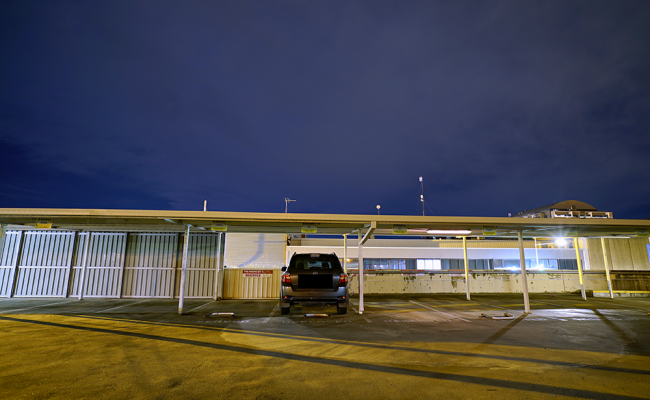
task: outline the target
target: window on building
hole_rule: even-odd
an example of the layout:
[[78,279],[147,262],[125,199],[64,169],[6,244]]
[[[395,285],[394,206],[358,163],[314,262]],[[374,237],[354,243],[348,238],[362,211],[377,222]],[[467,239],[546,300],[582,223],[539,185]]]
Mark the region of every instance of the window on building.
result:
[[462,259],[441,259],[442,269],[449,270],[453,270],[464,269],[464,260]]
[[418,259],[416,264],[418,270],[440,270],[441,268],[441,260],[437,259]]
[[558,269],[563,270],[578,270],[577,261],[573,259],[559,259],[558,262]]

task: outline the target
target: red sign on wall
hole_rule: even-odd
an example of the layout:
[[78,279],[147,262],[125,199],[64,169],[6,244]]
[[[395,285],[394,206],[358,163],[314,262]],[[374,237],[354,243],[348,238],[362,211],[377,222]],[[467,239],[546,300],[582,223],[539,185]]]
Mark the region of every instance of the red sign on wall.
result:
[[259,277],[263,278],[272,276],[273,272],[272,270],[242,270],[243,276],[248,278],[253,277]]

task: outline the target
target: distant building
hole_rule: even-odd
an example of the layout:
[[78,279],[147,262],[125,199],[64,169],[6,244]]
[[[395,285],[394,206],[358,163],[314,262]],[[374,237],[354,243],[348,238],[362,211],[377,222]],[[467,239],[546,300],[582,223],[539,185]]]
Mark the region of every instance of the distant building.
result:
[[612,213],[604,211],[598,211],[595,207],[583,202],[575,200],[567,200],[561,202],[525,211],[516,214],[512,217],[525,218],[594,218],[609,219],[613,218]]

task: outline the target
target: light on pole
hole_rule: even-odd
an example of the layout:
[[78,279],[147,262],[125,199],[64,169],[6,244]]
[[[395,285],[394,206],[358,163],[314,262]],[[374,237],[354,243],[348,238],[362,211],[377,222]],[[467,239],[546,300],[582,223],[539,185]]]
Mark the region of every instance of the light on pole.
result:
[[381,209],[380,205],[378,205],[376,206],[377,210],[379,216],[380,214],[380,207]]

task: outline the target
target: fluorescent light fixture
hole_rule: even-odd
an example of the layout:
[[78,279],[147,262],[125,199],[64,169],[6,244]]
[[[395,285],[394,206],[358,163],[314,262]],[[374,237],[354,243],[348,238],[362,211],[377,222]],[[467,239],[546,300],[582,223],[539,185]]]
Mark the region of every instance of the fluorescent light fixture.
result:
[[428,235],[429,234],[445,236],[465,235],[469,235],[473,231],[469,230],[442,230],[430,229],[432,230],[427,230]]

